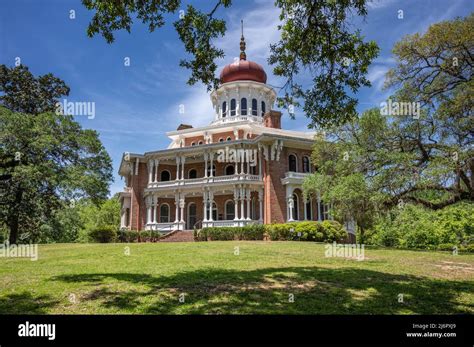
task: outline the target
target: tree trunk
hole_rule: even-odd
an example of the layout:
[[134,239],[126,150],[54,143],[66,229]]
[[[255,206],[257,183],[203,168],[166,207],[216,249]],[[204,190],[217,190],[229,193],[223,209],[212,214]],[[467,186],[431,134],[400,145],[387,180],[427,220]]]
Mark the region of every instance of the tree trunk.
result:
[[20,206],[22,199],[23,190],[20,188],[16,191],[15,197],[15,201],[9,217],[8,220],[8,226],[10,230],[9,237],[9,241],[10,245],[12,244],[16,244],[17,242],[19,223],[19,214]]

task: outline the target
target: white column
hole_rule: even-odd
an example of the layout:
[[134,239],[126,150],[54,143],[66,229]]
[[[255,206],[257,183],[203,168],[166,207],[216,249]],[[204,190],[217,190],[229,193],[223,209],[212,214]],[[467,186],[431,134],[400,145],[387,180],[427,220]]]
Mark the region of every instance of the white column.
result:
[[148,183],[149,183],[153,182],[153,178],[152,176],[153,172],[154,160],[149,160],[148,163]]
[[208,193],[209,212],[209,219],[208,219],[211,223],[213,220],[213,199],[213,193],[214,192],[210,191]]
[[181,223],[184,223],[184,215],[185,199],[183,194],[183,197],[180,199],[179,204],[181,217],[180,220]]
[[157,182],[158,180],[158,176],[159,160],[157,159],[154,160],[155,169],[155,173],[154,182]]
[[252,219],[250,218],[251,196],[251,192],[250,188],[246,188],[247,211],[247,215],[246,219],[248,220]]
[[239,190],[236,185],[234,188],[234,215],[235,213],[234,219],[235,221],[239,220],[238,213],[238,204],[239,194]]
[[[239,167],[238,157],[236,154],[235,159],[235,170],[234,170],[236,175],[239,175],[239,169],[238,171]],[[238,149],[234,147],[235,151],[236,150]]]
[[212,152],[209,153],[210,157],[210,177],[213,177],[214,176],[213,169],[213,157],[214,153]]
[[258,167],[259,179],[260,180],[262,180],[263,171],[262,168],[262,155],[259,148],[259,150],[257,152]]
[[289,214],[288,222],[289,221],[294,221],[293,216],[293,214],[294,202],[292,197],[288,197],[290,198],[287,198],[287,203]]
[[241,207],[241,211],[240,220],[245,220],[245,213],[244,209],[245,193],[244,188],[241,187],[240,190],[240,195]]
[[208,176],[208,155],[206,151],[204,154],[205,170],[204,177],[207,178]]
[[240,170],[241,172],[239,173],[244,174],[244,162],[245,160],[244,159],[246,158],[240,157],[241,161],[241,170]]
[[259,189],[258,197],[259,201],[259,221],[262,222],[263,222],[263,189]]
[[203,194],[203,222],[207,222],[207,193],[204,189]]
[[181,179],[183,180],[185,179],[184,170],[185,158],[183,155],[181,158]]
[[175,193],[175,219],[174,223],[178,223],[179,219],[179,193]]
[[179,180],[179,170],[180,158],[178,155],[176,158],[176,180]]
[[147,207],[147,224],[150,223],[151,223],[151,216],[152,210],[150,198],[149,195],[146,199]]

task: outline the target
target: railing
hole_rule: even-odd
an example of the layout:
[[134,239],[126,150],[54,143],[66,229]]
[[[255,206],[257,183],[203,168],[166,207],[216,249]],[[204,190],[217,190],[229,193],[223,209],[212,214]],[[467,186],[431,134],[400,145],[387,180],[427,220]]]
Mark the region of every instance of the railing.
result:
[[168,181],[152,182],[148,184],[148,188],[159,188],[174,187],[191,186],[202,185],[210,183],[228,182],[237,181],[260,181],[262,180],[259,175],[245,174],[237,174],[233,175],[217,176],[191,179]]
[[177,224],[176,224],[172,222],[170,223],[147,223],[145,229],[147,230],[166,231],[170,231],[174,230],[178,228]]
[[310,173],[292,172],[286,172],[285,174],[285,178],[292,178],[303,179],[307,177]]
[[250,121],[255,122],[262,123],[262,117],[260,117],[252,115],[238,115],[236,116],[222,117],[212,122],[211,124],[216,124],[227,123],[243,121]]
[[203,221],[202,227],[231,227],[244,226],[250,224],[261,224],[264,222],[257,220],[219,220],[215,221]]

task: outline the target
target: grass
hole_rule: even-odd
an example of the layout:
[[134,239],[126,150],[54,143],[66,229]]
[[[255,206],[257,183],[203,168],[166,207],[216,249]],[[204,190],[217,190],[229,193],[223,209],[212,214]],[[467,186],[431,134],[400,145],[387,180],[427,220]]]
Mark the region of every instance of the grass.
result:
[[[228,242],[117,244],[71,244],[39,245],[39,260],[0,258],[0,314],[259,314],[441,314],[474,313],[474,255],[465,254],[453,255],[447,252],[435,252],[375,249],[366,249],[364,261],[341,258],[325,258],[324,245],[306,242]],[[240,254],[233,254],[238,245]],[[399,302],[400,294],[404,295],[403,302]],[[131,255],[125,255],[127,246]]]

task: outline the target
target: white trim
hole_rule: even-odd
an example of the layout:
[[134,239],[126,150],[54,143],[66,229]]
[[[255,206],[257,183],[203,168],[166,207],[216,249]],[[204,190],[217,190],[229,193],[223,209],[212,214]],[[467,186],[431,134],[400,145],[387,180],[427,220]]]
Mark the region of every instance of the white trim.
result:
[[[159,204],[159,217],[160,223],[170,223],[171,218],[170,211],[171,211],[169,203],[165,202]],[[168,208],[168,221],[165,222],[161,222],[162,216],[162,211],[161,209],[165,204]]]

